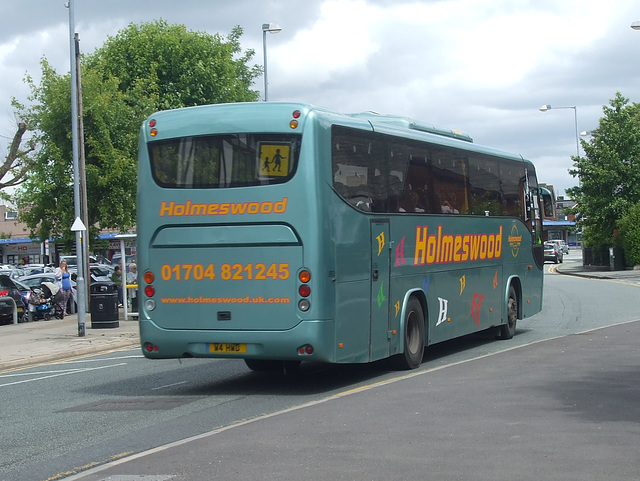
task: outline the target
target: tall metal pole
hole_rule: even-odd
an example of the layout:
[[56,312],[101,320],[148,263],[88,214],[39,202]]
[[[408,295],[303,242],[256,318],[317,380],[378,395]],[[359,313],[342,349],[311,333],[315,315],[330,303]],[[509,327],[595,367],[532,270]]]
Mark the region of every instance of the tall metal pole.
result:
[[576,156],[580,158],[579,139],[578,127],[577,112],[577,107],[575,106],[573,107],[574,111],[575,130],[576,140]]
[[[74,211],[76,219],[81,218],[80,197],[79,172],[79,158],[78,113],[78,102],[76,56],[75,27],[74,11],[73,0],[70,0],[65,4],[69,11],[70,66],[71,74],[71,107],[72,149],[74,180]],[[78,276],[77,280],[78,296],[77,300],[78,310],[77,314],[78,318],[78,336],[83,338],[86,334],[86,329],[85,316],[86,312],[85,303],[85,292],[84,265],[82,243],[83,230],[76,230],[76,252]]]
[[577,114],[577,106],[567,106],[553,107],[547,104],[540,107],[539,110],[543,112],[553,109],[574,109],[575,138],[576,146],[576,156],[578,157],[580,156],[579,141],[578,125]]
[[268,86],[267,65],[267,55],[266,40],[266,36],[267,30],[265,29],[265,25],[263,25],[263,52],[264,74],[264,102],[268,101]]
[[[82,81],[81,80],[82,75],[81,70],[79,39],[79,35],[74,33],[75,45],[76,73],[77,86],[78,122],[78,145],[79,161],[78,163],[81,219],[85,227],[89,227],[88,218],[87,200],[86,177],[84,140],[83,120]],[[84,235],[82,244],[83,250],[83,260],[84,266],[83,275],[84,279],[89,279],[89,255],[88,230]],[[85,291],[85,305],[88,309],[88,292]]]
[[282,29],[278,25],[271,23],[266,23],[262,25],[263,37],[263,50],[264,72],[264,102],[268,101],[268,86],[267,63],[267,57],[266,36],[267,32],[274,34],[279,33]]

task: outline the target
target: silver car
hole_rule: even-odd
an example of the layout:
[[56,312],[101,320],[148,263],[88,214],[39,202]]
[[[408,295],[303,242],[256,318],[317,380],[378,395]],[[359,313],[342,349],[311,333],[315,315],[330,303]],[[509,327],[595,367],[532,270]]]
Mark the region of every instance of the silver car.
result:
[[563,262],[563,254],[560,248],[557,243],[549,242],[544,242],[544,261],[552,261],[556,264]]
[[553,239],[555,240],[551,240],[547,241],[547,242],[556,244],[559,248],[563,255],[565,254],[569,254],[569,248],[566,242],[563,240]]

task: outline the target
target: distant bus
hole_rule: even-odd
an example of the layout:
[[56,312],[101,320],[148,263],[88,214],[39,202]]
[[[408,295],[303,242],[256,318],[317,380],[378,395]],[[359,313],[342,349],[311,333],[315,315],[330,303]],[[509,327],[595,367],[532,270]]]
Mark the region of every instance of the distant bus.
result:
[[147,358],[241,358],[255,371],[296,365],[300,362],[365,363],[390,357],[399,368],[411,369],[420,366],[426,346],[482,330],[493,329],[500,338],[512,338],[517,320],[534,315],[541,310],[543,285],[542,218],[552,199],[538,187],[534,165],[524,158],[474,144],[469,136],[404,118],[371,113],[344,115],[300,103],[237,103],[195,107],[155,113],[141,126],[137,213],[137,262],[141,276],[139,316],[142,349]]

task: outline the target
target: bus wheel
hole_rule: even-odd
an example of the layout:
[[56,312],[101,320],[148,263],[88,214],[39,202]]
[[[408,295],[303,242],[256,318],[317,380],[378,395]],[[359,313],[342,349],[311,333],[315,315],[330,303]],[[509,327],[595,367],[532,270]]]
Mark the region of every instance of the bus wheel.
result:
[[518,299],[515,288],[511,285],[509,291],[507,305],[507,323],[500,327],[500,339],[511,339],[515,335],[518,312]]
[[415,369],[421,365],[424,353],[425,339],[425,324],[423,311],[420,303],[414,296],[408,301],[404,322],[403,352],[391,359],[397,369]]
[[285,374],[291,373],[296,371],[300,365],[301,361],[283,361],[275,360],[253,359],[244,359],[245,363],[249,369],[257,372],[276,371],[281,371]]

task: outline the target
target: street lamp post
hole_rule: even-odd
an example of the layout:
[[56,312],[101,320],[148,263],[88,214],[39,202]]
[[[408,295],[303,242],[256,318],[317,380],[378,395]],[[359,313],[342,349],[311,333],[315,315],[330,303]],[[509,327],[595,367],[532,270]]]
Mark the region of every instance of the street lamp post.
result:
[[580,156],[579,143],[578,125],[577,116],[577,110],[576,106],[569,106],[553,107],[547,103],[539,108],[540,111],[545,112],[552,109],[573,109],[574,111],[575,132],[576,152],[576,156],[578,157]]
[[266,23],[262,25],[263,37],[263,50],[264,72],[264,102],[268,101],[268,88],[267,65],[267,58],[266,37],[266,33],[269,32],[272,34],[280,33],[281,29],[278,25],[271,23]]
[[[80,142],[78,121],[79,117],[78,100],[79,93],[77,86],[77,68],[74,5],[72,0],[68,0],[65,5],[69,10],[70,57],[71,93],[72,151],[74,182],[74,210],[76,221],[80,220],[81,213],[80,190],[79,157]],[[78,296],[77,300],[78,332],[78,337],[85,337],[86,331],[85,315],[86,311],[86,281],[84,277],[84,262],[82,244],[82,233],[86,227],[81,223],[74,222],[72,229],[76,234],[77,284]]]

